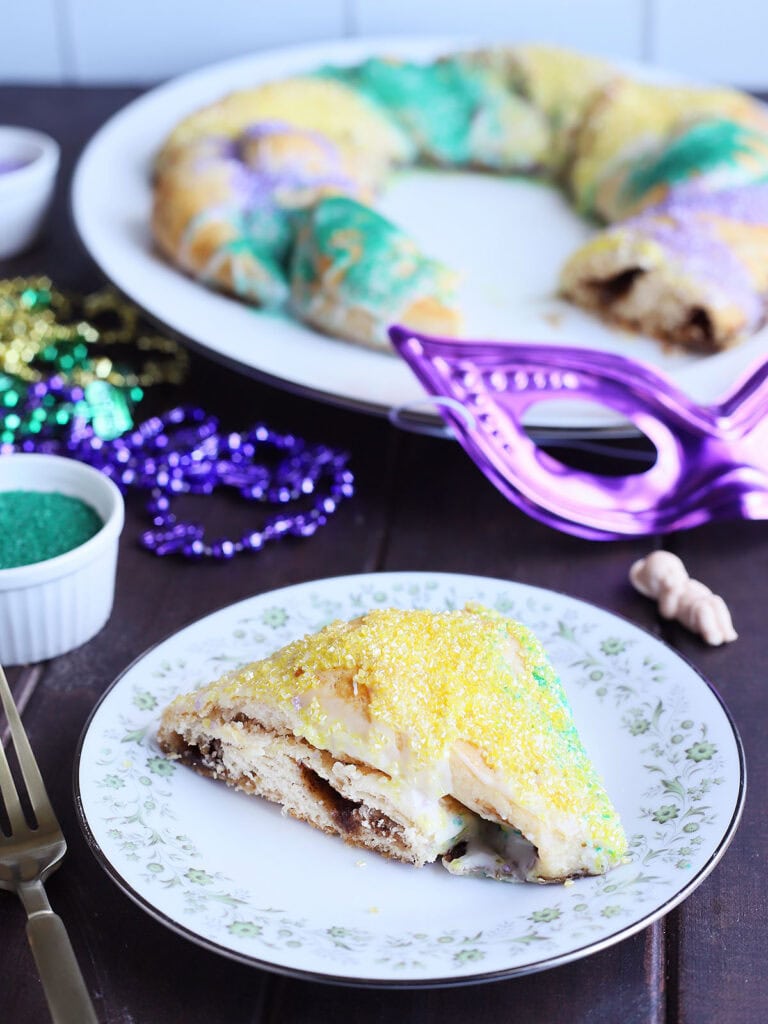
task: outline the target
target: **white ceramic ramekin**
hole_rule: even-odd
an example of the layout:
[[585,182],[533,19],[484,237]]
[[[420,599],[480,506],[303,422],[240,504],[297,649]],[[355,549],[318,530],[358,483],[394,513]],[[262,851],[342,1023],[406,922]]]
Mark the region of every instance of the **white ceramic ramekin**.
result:
[[50,559],[24,566],[0,570],[0,664],[13,665],[42,661],[78,647],[96,634],[106,622],[112,610],[119,538],[124,522],[124,503],[118,488],[100,472],[75,460],[51,455],[14,453],[0,457],[0,491],[18,490],[56,492],[81,499],[96,511],[104,525],[90,540],[70,551]]
[[31,129],[11,126],[0,126],[0,258],[10,257],[23,251],[33,243],[38,234],[52,197],[59,161],[59,146],[51,137]]

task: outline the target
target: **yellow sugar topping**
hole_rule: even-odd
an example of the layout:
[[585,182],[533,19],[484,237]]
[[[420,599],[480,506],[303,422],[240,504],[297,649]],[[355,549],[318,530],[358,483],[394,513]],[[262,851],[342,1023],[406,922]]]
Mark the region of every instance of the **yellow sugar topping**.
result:
[[619,76],[619,71],[603,60],[556,47],[533,44],[519,48],[516,52],[523,71],[523,88],[534,103],[559,125],[565,124],[569,126],[575,117],[581,114],[582,108],[595,89],[610,79]]
[[442,781],[451,751],[467,743],[479,753],[482,764],[494,773],[493,785],[502,785],[518,805],[578,815],[598,851],[602,848],[609,863],[622,854],[626,845],[619,820],[579,738],[564,690],[539,641],[526,626],[477,605],[443,614],[420,610],[376,610],[350,623],[337,620],[317,634],[294,641],[269,658],[227,676],[196,696],[204,700],[201,715],[214,704],[230,705],[251,699],[287,711],[297,733],[315,746],[349,758],[368,752],[368,760],[397,780],[405,776]]
[[352,88],[329,78],[306,75],[265,83],[252,89],[232,93],[215,103],[193,113],[179,123],[167,140],[159,159],[161,164],[179,147],[206,135],[237,136],[249,126],[261,121],[278,121],[299,128],[318,132],[339,143],[347,144],[366,152],[369,156],[395,162],[410,159],[412,155],[408,139],[391,118],[373,102]]

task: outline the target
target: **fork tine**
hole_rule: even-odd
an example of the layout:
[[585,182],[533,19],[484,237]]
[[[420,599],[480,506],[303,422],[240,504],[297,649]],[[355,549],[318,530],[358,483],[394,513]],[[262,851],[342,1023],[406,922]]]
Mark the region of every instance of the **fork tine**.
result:
[[[0,665],[0,699],[7,717],[11,735],[21,771],[38,824],[42,825],[41,817],[52,819],[55,823],[55,817],[39,769],[9,687],[4,671]],[[0,769],[0,776],[5,777],[14,785],[5,755],[3,753],[4,769]],[[18,796],[13,785],[14,796],[18,805]]]
[[[27,913],[27,935],[40,975],[52,1020],[61,1024],[99,1024],[63,922],[51,909],[44,887],[45,878],[58,864],[66,849],[66,844],[49,800],[33,753],[3,670],[0,665],[0,701],[7,717],[11,737],[38,826],[38,831],[29,832],[27,828],[19,828],[21,835],[0,840],[4,863],[2,886],[16,892]],[[13,833],[24,821],[22,809],[5,752],[0,741],[0,793],[4,795]]]
[[0,744],[0,793],[4,802],[12,833],[28,828],[19,799],[18,794],[5,751]]

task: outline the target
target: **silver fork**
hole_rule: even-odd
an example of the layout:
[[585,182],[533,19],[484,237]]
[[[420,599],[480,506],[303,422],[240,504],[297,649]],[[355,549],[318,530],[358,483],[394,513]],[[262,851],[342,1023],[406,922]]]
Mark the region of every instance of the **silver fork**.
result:
[[26,821],[4,749],[0,742],[0,795],[4,802],[10,826],[9,837],[0,828],[0,887],[17,893],[27,912],[27,935],[39,972],[53,1021],[57,1024],[99,1024],[63,922],[51,909],[43,885],[44,880],[58,866],[66,851],[66,842],[47,795],[41,775],[3,671],[0,666],[0,697],[8,722],[10,734],[37,824],[37,828],[31,828]]

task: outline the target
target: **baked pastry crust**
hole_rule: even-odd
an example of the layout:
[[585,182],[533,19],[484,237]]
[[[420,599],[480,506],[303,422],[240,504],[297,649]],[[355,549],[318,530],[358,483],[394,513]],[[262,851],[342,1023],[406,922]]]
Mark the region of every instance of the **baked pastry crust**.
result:
[[540,644],[527,628],[477,605],[455,612],[376,610],[350,622],[337,622],[195,692],[175,699],[163,713],[158,739],[163,751],[239,789],[279,802],[286,812],[346,841],[418,866],[440,858],[453,873],[480,873],[504,879],[556,881],[577,875],[602,873],[622,860],[627,845],[618,817],[579,738],[564,691]]

